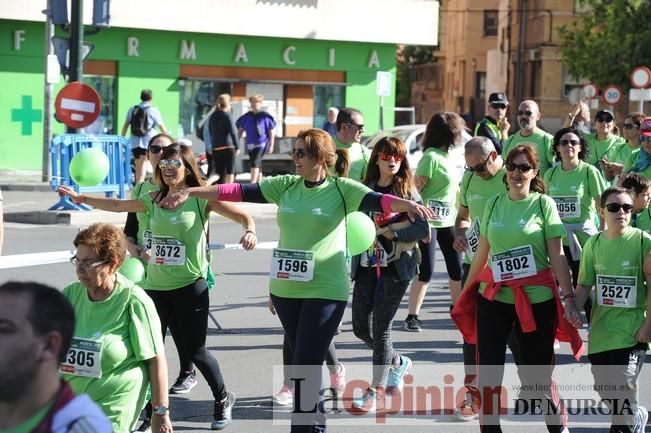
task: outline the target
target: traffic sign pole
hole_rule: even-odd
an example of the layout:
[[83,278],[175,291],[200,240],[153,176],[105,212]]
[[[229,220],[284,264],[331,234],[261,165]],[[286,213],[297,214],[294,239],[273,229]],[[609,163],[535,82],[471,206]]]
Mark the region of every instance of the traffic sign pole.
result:
[[[70,66],[69,83],[81,81],[83,76],[82,53],[84,31],[83,20],[83,0],[71,0],[71,19],[70,42]],[[67,130],[68,133],[77,133],[77,129],[69,126]]]

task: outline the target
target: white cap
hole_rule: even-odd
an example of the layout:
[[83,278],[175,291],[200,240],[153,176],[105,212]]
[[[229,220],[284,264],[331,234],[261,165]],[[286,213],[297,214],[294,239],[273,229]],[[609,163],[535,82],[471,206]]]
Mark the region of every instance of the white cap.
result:
[[184,145],[190,147],[192,147],[192,142],[190,139],[184,138],[179,138],[177,141],[178,144]]

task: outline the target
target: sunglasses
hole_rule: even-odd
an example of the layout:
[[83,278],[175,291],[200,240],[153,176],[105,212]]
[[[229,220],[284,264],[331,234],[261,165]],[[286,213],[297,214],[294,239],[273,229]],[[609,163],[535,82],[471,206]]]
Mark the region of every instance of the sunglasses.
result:
[[182,161],[174,159],[164,159],[160,161],[158,165],[161,170],[164,170],[172,168],[175,169],[180,169],[183,165]]
[[520,110],[516,112],[518,116],[523,116],[530,117],[534,114],[533,112],[529,110],[523,111]]
[[157,154],[161,152],[163,148],[164,147],[162,147],[158,145],[151,145],[148,150],[153,154]]
[[573,146],[577,146],[581,143],[580,142],[579,140],[561,139],[559,142],[560,145],[565,146],[569,145]]
[[364,129],[364,124],[357,124],[353,122],[348,122],[347,125],[350,125],[356,127],[358,131],[363,131]]
[[505,164],[507,171],[513,172],[512,171],[518,170],[522,173],[526,173],[533,169],[533,167],[527,164],[517,164],[507,161],[506,160]]
[[305,150],[306,149],[300,148],[291,148],[293,149],[289,152],[292,157],[296,157],[297,159],[301,159],[305,157],[307,154]]
[[394,153],[386,153],[382,152],[378,153],[378,158],[383,161],[391,161],[392,159],[396,162],[402,162],[400,161],[404,160],[404,156]]
[[611,117],[605,117],[599,116],[595,118],[596,122],[608,123],[613,122],[613,118]]
[[644,141],[651,143],[651,136],[647,136],[641,135],[639,139],[640,142],[646,142]]
[[630,204],[609,203],[605,205],[605,207],[608,211],[609,212],[613,213],[617,213],[621,210],[622,210],[626,213],[631,213],[634,207],[634,206]]
[[506,109],[507,107],[507,105],[505,104],[490,104],[491,107],[495,109]]
[[641,126],[636,124],[630,123],[624,123],[623,126],[624,129],[629,129],[627,130],[636,129],[640,127]]
[[481,173],[485,171],[491,155],[489,154],[485,161],[473,167],[471,166],[466,165],[466,169],[471,172],[476,173]]

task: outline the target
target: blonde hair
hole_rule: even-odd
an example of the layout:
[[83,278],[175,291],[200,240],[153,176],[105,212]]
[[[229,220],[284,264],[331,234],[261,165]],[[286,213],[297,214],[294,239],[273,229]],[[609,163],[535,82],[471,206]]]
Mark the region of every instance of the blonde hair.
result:
[[226,93],[222,94],[221,94],[217,97],[216,104],[219,108],[224,108],[230,105],[231,99],[230,95]]

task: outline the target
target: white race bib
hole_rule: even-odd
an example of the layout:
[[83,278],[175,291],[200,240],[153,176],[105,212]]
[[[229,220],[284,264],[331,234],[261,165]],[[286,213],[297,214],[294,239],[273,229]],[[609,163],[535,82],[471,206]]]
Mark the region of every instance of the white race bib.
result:
[[145,249],[150,250],[151,250],[152,246],[152,232],[149,230],[145,230],[143,233],[143,245]]
[[101,349],[102,343],[95,340],[76,338],[72,339],[70,348],[66,355],[65,361],[60,364],[60,372],[82,377],[102,378],[101,359]]
[[578,196],[552,196],[553,200],[555,201],[558,212],[561,219],[566,218],[579,218],[581,214],[581,210]]
[[477,249],[478,248],[480,232],[480,222],[478,218],[472,220],[471,226],[465,233],[466,239],[468,244],[468,248],[466,252],[467,257],[472,260]]
[[636,308],[637,283],[637,277],[633,276],[623,276],[597,275],[597,289],[598,304],[602,306],[629,308]]
[[157,236],[153,236],[151,252],[150,263],[158,265],[173,265],[177,266],[184,265],[186,260],[186,253],[185,246],[179,241],[173,237]]
[[491,257],[491,269],[493,273],[494,281],[498,282],[522,278],[532,276],[537,273],[533,251],[531,245],[526,245],[514,248],[501,253],[496,254]]
[[387,267],[387,253],[380,242],[376,242],[377,248],[369,250],[364,251],[361,255],[360,260],[360,265],[363,267],[374,267],[377,263],[381,267]]
[[428,207],[432,209],[434,216],[433,221],[444,222],[451,218],[452,213],[453,203],[440,201],[436,200],[428,200]]
[[270,277],[274,279],[296,281],[307,282],[313,280],[314,268],[314,253],[310,251],[282,249],[273,249],[271,264]]

